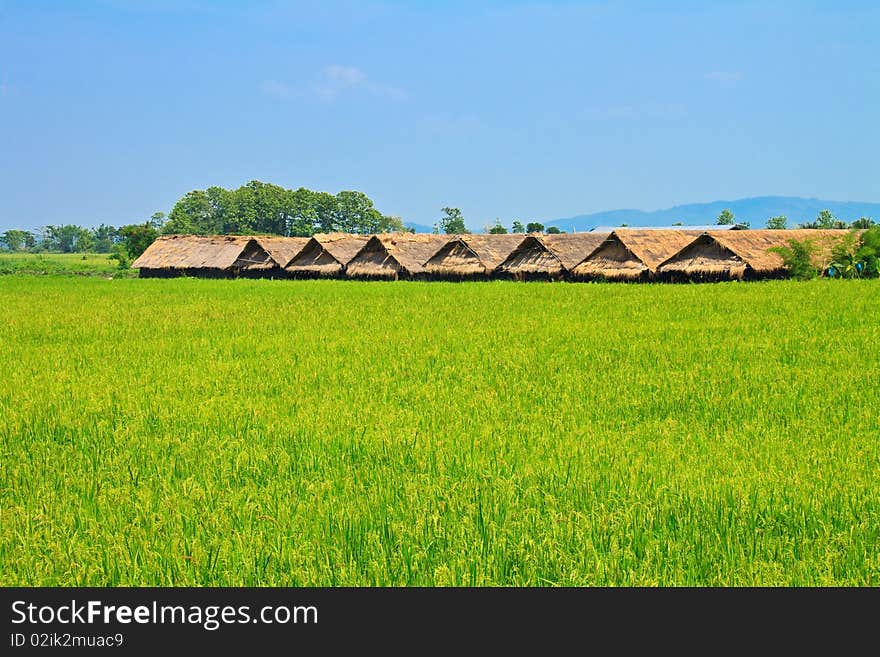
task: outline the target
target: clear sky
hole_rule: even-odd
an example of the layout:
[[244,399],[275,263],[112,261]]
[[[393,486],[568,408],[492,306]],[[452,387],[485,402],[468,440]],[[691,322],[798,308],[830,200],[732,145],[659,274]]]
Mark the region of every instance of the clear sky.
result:
[[708,2],[684,0],[615,2],[415,1],[296,2],[171,0],[0,1],[0,230],[63,223],[118,225],[146,220],[153,211],[167,211],[185,191],[215,185],[234,188],[252,179],[333,192],[354,188],[368,193],[382,212],[433,225],[444,205],[460,206],[470,227],[481,227],[495,218],[550,219],[615,208],[654,209],[684,203],[770,194],[807,196],[838,200],[880,201],[880,2]]

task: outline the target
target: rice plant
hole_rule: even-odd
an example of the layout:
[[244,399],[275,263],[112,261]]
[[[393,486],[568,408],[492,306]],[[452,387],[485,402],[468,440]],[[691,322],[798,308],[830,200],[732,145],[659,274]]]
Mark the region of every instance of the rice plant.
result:
[[0,336],[5,376],[0,391],[0,566],[4,585],[697,585],[877,585],[880,581],[880,355],[880,281],[667,285],[218,280],[154,280],[9,276],[0,278]]

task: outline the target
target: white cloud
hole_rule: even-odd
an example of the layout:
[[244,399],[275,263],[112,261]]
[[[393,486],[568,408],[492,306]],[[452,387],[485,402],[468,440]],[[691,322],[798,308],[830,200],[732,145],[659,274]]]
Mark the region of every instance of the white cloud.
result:
[[291,98],[312,96],[325,101],[332,101],[345,94],[360,93],[397,100],[405,99],[407,94],[400,88],[375,82],[369,79],[365,73],[357,67],[334,64],[323,68],[312,82],[294,86],[287,83],[272,79],[263,80],[259,86],[261,92],[267,96],[286,100]]
[[332,100],[347,92],[364,92],[374,95],[399,100],[406,97],[406,93],[399,88],[375,82],[369,79],[365,73],[358,67],[334,64],[326,67],[320,72],[319,81],[314,85],[313,90],[318,97],[327,100]]
[[290,87],[282,83],[275,80],[264,80],[260,85],[260,90],[266,95],[281,99],[290,99],[296,95]]
[[703,76],[707,79],[719,82],[736,82],[742,80],[744,76],[741,72],[733,71],[714,71],[708,73]]
[[326,67],[323,72],[324,77],[330,82],[344,88],[354,88],[359,86],[365,82],[366,78],[365,73],[356,67],[339,65],[334,64]]

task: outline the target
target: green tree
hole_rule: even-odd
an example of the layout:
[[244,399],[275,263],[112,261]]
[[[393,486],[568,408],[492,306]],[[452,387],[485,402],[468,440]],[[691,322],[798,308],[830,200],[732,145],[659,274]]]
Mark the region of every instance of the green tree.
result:
[[118,231],[112,226],[108,226],[103,223],[93,230],[94,251],[98,253],[110,253],[118,240]]
[[858,229],[869,229],[876,224],[871,218],[865,217],[861,217],[860,219],[853,221],[850,225],[851,228]]
[[507,228],[503,226],[499,218],[496,218],[494,223],[492,225],[488,226],[486,232],[489,234],[507,234],[508,232]]
[[398,216],[382,216],[376,232],[382,233],[397,232],[404,232],[415,233],[414,229],[405,226],[402,218]]
[[143,224],[137,225],[129,225],[123,226],[118,229],[121,244],[129,258],[134,259],[140,256],[159,234],[156,228],[148,221]]
[[783,215],[773,217],[769,218],[767,222],[767,228],[774,230],[783,230],[787,229],[787,217]]
[[372,234],[380,232],[380,227],[383,221],[383,216],[373,205],[372,201],[366,194],[356,191],[341,191],[336,196],[337,203],[334,230],[348,233],[365,234]]
[[515,234],[521,234],[525,233],[525,227],[521,221],[517,219],[512,222],[512,227],[511,232]]
[[564,232],[559,228],[555,226],[550,226],[546,228],[546,233],[549,234],[560,234]]
[[734,225],[735,221],[735,216],[733,212],[726,208],[721,211],[716,220],[716,225]]
[[27,247],[29,237],[31,238],[30,242],[33,242],[33,236],[26,231],[13,229],[7,231],[0,235],[0,239],[8,250],[16,252],[19,251],[24,251]]
[[157,231],[161,231],[161,229],[167,219],[166,214],[160,211],[155,211],[151,216],[149,222]]
[[814,254],[817,252],[817,248],[811,240],[807,239],[802,240],[788,239],[787,246],[771,247],[768,251],[779,254],[792,277],[801,280],[813,279],[819,274],[819,270],[812,262]]
[[537,222],[529,222],[526,226],[526,233],[542,233],[544,230],[544,224]]
[[819,213],[814,221],[805,223],[801,225],[801,228],[808,229],[836,229],[847,228],[846,223],[837,219],[829,210],[826,209],[819,212]]
[[461,212],[459,208],[445,207],[441,209],[444,214],[439,221],[439,230],[446,234],[465,234],[470,232],[467,229]]
[[46,226],[46,248],[51,251],[56,251],[64,253],[78,253],[86,252],[92,249],[94,245],[94,238],[91,231],[83,227],[75,225],[67,225],[51,226]]
[[189,192],[176,203],[170,212],[168,220],[162,228],[163,233],[170,234],[210,234],[218,232],[215,222],[213,207],[209,198],[205,191],[199,190],[194,190]]

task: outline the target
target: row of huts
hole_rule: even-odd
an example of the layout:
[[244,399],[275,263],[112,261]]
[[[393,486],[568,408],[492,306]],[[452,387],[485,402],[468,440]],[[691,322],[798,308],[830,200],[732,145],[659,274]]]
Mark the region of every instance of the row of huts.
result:
[[172,277],[176,276],[290,278],[331,277],[389,279],[486,279],[493,278],[562,280],[718,280],[785,277],[787,273],[781,257],[770,249],[793,239],[810,239],[818,246],[815,265],[823,269],[828,265],[833,244],[849,232],[845,230],[656,230],[618,229],[603,233],[442,235],[401,233],[362,235],[337,233],[300,237],[165,235],[158,238],[133,264],[142,277]]

